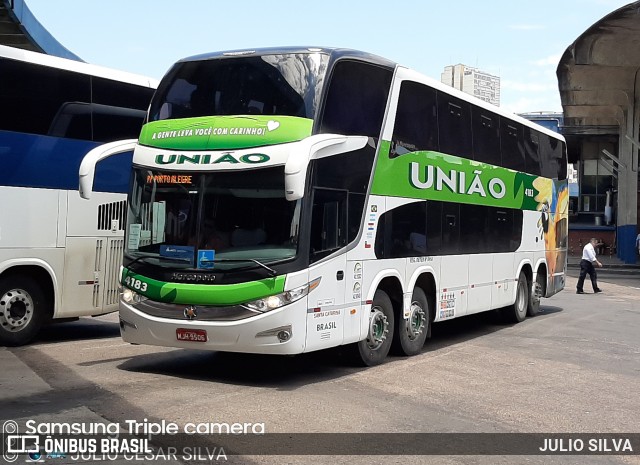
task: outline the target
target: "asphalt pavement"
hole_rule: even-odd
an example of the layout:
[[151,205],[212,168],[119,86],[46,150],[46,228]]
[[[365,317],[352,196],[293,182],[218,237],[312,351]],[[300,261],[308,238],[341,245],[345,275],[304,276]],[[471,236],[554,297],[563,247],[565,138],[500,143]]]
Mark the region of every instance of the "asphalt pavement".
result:
[[[279,357],[199,351],[125,344],[120,338],[116,314],[55,325],[47,328],[31,346],[17,348],[0,348],[0,424],[13,419],[21,425],[30,420],[42,424],[79,422],[84,424],[142,422],[174,422],[180,425],[219,422],[264,424],[267,433],[303,433],[318,436],[312,441],[326,444],[327,433],[545,433],[640,433],[640,371],[638,367],[640,320],[640,290],[611,282],[602,274],[603,294],[575,294],[576,278],[568,276],[566,290],[541,302],[541,314],[514,325],[496,321],[491,313],[474,315],[434,325],[433,336],[420,354],[413,357],[390,356],[386,364],[368,369],[351,366],[332,350],[291,357]],[[640,464],[636,456],[447,455],[425,456],[396,454],[384,456],[331,455],[333,444],[327,444],[326,455],[229,456],[229,463],[256,464],[304,464],[331,463],[335,465],[403,464],[486,465],[524,463],[531,465]],[[46,463],[98,463],[90,458],[78,461],[46,458]],[[183,460],[144,460],[135,463],[194,463]],[[174,440],[163,436],[156,446],[166,449]]]

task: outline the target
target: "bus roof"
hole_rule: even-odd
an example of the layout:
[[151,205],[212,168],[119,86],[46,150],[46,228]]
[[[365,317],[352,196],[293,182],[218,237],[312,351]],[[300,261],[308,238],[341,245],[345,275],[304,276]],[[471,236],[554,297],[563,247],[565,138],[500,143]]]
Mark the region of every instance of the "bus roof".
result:
[[564,136],[527,119],[484,101],[438,81],[430,77],[385,58],[372,54],[352,49],[344,48],[309,46],[290,46],[287,47],[257,48],[214,52],[187,57],[178,61],[178,63],[244,56],[258,56],[284,54],[317,52],[329,54],[332,60],[347,58],[357,58],[375,64],[393,69],[397,67],[401,67],[415,72],[416,79],[438,90],[452,95],[488,111],[505,117],[557,139],[564,141]]
[[236,50],[222,51],[208,53],[189,57],[182,59],[178,63],[183,62],[196,61],[229,57],[229,58],[241,56],[257,56],[301,53],[312,53],[316,52],[330,55],[332,59],[345,58],[358,58],[376,64],[394,69],[396,63],[385,58],[372,54],[352,49],[312,46],[291,46],[289,47],[282,47],[260,48]]
[[53,56],[41,53],[29,51],[8,46],[0,45],[0,58],[5,58],[69,71],[137,85],[155,89],[159,85],[159,80],[144,76],[81,62]]

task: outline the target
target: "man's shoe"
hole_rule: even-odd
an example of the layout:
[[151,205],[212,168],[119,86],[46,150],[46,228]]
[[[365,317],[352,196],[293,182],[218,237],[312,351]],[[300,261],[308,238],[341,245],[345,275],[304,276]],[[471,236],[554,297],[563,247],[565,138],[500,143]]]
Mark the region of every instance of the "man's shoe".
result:
[[582,290],[578,290],[577,289],[576,294],[584,294],[584,291]]
[[598,288],[594,290],[594,293],[599,293],[604,292],[600,289]]

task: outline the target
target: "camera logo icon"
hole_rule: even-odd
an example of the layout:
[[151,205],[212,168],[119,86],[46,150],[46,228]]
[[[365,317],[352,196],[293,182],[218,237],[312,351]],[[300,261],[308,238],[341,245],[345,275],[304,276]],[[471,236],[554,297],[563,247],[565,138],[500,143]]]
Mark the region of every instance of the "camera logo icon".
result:
[[36,435],[20,435],[18,424],[12,420],[7,420],[2,425],[2,457],[8,464],[16,461],[20,454],[40,454],[39,441],[39,437]]
[[16,461],[19,454],[11,452],[13,444],[9,438],[13,435],[18,435],[18,426],[16,422],[12,420],[8,420],[3,423],[2,428],[2,456],[5,461],[9,463]]

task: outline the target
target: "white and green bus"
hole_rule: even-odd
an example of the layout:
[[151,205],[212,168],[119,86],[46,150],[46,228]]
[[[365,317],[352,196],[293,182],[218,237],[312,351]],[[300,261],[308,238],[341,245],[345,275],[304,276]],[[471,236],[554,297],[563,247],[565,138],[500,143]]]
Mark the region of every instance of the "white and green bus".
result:
[[381,364],[392,347],[404,355],[419,354],[434,323],[497,308],[514,323],[538,312],[541,297],[549,297],[561,290],[565,283],[568,197],[566,148],[562,136],[382,58],[349,49],[286,48],[217,53],[180,60],[162,79],[138,140],[98,147],[85,158],[80,173],[82,195],[90,196],[95,161],[127,148],[135,148],[128,204],[120,309],[120,330],[125,341],[140,344],[254,353],[295,354],[347,344],[365,365]]

